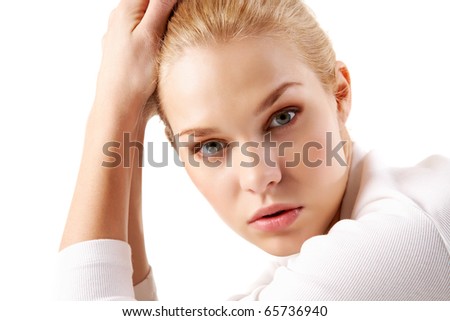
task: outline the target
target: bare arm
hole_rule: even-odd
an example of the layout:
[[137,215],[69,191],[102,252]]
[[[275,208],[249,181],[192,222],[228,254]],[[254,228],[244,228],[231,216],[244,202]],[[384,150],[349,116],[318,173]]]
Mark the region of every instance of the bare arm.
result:
[[123,141],[123,133],[129,133],[131,141],[143,141],[145,126],[143,111],[145,103],[155,90],[156,76],[155,59],[168,17],[176,1],[170,0],[122,0],[111,15],[108,30],[103,41],[103,57],[97,83],[96,97],[87,124],[83,154],[75,190],[61,243],[61,249],[79,242],[98,239],[113,239],[127,242],[131,245],[133,254],[134,281],[139,282],[149,271],[143,240],[141,212],[141,170],[137,165],[137,148],[130,148],[130,166],[125,166],[122,161],[118,166],[112,167],[103,166],[104,162],[111,163],[111,159],[103,154],[104,143],[117,142],[121,145],[114,151],[120,155],[123,162],[125,153]]

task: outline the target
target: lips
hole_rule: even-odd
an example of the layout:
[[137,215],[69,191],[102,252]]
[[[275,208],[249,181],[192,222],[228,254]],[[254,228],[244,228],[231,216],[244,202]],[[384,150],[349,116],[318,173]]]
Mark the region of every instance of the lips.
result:
[[275,204],[270,206],[262,208],[256,212],[253,216],[247,223],[254,228],[264,231],[270,232],[274,232],[283,230],[287,228],[297,219],[300,214],[302,207],[293,205],[285,204]]

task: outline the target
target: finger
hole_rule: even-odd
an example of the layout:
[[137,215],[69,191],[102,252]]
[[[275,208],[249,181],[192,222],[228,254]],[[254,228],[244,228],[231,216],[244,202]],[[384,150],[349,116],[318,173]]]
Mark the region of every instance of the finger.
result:
[[[121,0],[114,11],[110,14],[110,25],[113,25],[117,23],[121,24],[123,30],[133,31],[139,24],[145,13],[149,4],[149,0]],[[124,23],[127,26],[124,30]]]
[[165,31],[168,19],[177,1],[178,0],[150,0],[150,2],[141,23],[142,27],[147,29],[149,32],[153,32],[158,37],[162,37]]
[[126,12],[129,13],[133,13],[142,9],[144,13],[145,11],[149,4],[149,0],[121,0],[118,6],[120,8]]

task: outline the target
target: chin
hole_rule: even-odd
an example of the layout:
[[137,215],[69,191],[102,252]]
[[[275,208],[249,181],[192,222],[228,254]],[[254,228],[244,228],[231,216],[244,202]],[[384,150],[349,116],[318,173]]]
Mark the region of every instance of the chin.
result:
[[274,256],[283,257],[292,255],[297,254],[300,252],[301,247],[303,243],[302,241],[295,240],[291,238],[279,236],[275,236],[264,240],[264,241],[252,243],[258,247],[269,254]]

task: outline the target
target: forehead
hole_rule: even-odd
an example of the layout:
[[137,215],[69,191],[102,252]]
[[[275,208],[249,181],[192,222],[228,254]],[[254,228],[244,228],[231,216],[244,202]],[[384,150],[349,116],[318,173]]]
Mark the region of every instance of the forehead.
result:
[[286,42],[271,38],[264,38],[260,37],[200,47],[188,48],[180,58],[167,68],[167,73],[160,85],[161,101],[168,120],[174,133],[178,133],[188,124],[201,122],[205,117],[225,117],[226,112],[234,107],[241,106],[252,108],[271,91],[284,82],[320,83],[315,74],[302,62],[294,48]]

